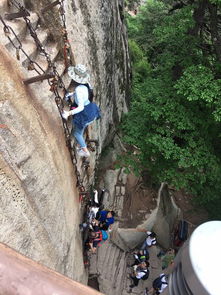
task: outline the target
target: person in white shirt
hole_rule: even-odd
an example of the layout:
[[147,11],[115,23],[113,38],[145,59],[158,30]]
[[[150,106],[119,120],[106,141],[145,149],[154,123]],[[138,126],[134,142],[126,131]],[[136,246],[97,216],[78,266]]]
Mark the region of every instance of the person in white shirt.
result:
[[150,231],[146,231],[146,229],[137,228],[136,230],[140,232],[145,232],[147,233],[147,237],[144,242],[141,248],[142,250],[146,249],[144,250],[148,250],[148,248],[154,246],[152,245],[156,245],[156,235],[155,233]]
[[160,294],[167,288],[168,284],[166,275],[163,273],[161,274],[160,275],[160,276],[155,279],[152,284],[152,288],[146,293],[149,295],[158,295]]
[[129,286],[131,287],[129,288],[132,288],[138,286],[139,281],[145,276],[146,278],[147,279],[149,275],[149,271],[148,269],[149,263],[147,262],[142,262],[138,265],[137,265],[133,275],[129,277],[133,280],[133,284]]

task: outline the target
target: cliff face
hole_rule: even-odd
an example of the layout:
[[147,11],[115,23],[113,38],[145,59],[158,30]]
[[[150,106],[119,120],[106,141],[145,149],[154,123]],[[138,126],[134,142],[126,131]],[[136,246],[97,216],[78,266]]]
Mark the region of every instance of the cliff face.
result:
[[[86,1],[76,0],[64,1],[65,19],[68,35],[74,60],[76,64],[80,63],[86,65],[91,75],[91,82],[95,95],[95,100],[100,106],[102,113],[102,119],[98,128],[94,136],[99,138],[99,143],[101,147],[112,140],[112,137],[118,124],[123,112],[126,112],[129,100],[130,66],[129,61],[126,29],[124,23],[124,12],[123,14],[124,0],[107,1],[91,0]],[[58,22],[59,15],[55,14],[55,10],[50,10],[44,13],[40,10],[49,2],[46,0],[40,0],[35,8],[39,13],[48,29],[53,33],[57,41],[61,39],[61,29],[57,26],[53,27],[50,25]],[[36,1],[31,1],[34,7]]]
[[[80,221],[80,207],[74,168],[71,162],[69,152],[66,146],[62,123],[52,95],[46,82],[38,82],[32,85],[26,86],[21,82],[29,76],[29,72],[21,66],[21,60],[14,60],[15,52],[3,35],[0,39],[0,74],[1,78],[0,93],[0,194],[1,214],[0,241],[7,244],[23,254],[79,281],[85,281],[82,258],[81,239],[78,229],[78,225]],[[123,5],[122,1],[113,0],[100,1],[96,0],[84,1],[64,1],[67,30],[75,63],[85,63],[91,74],[91,80],[95,93],[95,100],[99,105],[103,115],[102,120],[89,129],[89,137],[99,139],[98,153],[91,156],[89,174],[84,180],[85,187],[93,182],[95,161],[103,146],[110,141],[123,112],[127,110],[126,91],[129,79],[127,47],[124,28],[120,11]],[[44,41],[56,61],[61,61],[62,46],[59,34],[61,22],[58,18],[57,8],[53,8],[43,16],[40,11],[49,1],[38,1],[38,9],[34,1],[23,1],[29,3],[28,8],[34,13],[38,10],[42,25],[40,33],[43,38],[47,28],[47,33]],[[21,20],[5,22],[21,30]],[[30,52],[31,45],[24,39],[25,44],[33,59],[38,56],[36,52]],[[8,7],[2,0],[0,11],[3,16]],[[67,88],[70,81],[64,74],[64,68],[62,74],[66,82]],[[20,35],[23,39],[28,34],[20,31]],[[23,67],[27,62],[22,59]]]
[[[126,100],[128,96],[129,71],[128,56],[125,27],[123,23],[123,15],[122,11],[123,5],[123,1],[96,1],[90,0],[86,5],[84,1],[72,1],[72,9],[73,15],[67,16],[67,25],[69,29],[72,48],[75,55],[76,62],[86,63],[89,67],[92,74],[92,84],[95,90],[95,100],[99,102],[103,115],[100,128],[101,127],[100,139],[101,145],[107,138],[107,134],[111,140],[110,135],[114,133],[116,125],[119,121],[122,115],[127,109],[127,105]],[[79,26],[79,18],[83,26]],[[69,8],[67,11],[71,11]]]
[[5,124],[0,128],[1,142],[1,152],[0,156],[1,166],[1,173],[0,178],[1,190],[0,197],[1,207],[0,221],[1,219],[0,240],[24,254],[36,260],[61,272],[72,275],[75,264],[73,253],[77,251],[81,256],[81,250],[78,230],[79,216],[77,191],[75,185],[75,177],[65,143],[59,118],[57,125],[51,124],[50,118],[42,109],[41,105],[37,103],[34,94],[25,89],[15,62],[12,61],[10,56],[1,48],[0,62],[1,68],[1,84],[0,88],[1,98],[1,123]]

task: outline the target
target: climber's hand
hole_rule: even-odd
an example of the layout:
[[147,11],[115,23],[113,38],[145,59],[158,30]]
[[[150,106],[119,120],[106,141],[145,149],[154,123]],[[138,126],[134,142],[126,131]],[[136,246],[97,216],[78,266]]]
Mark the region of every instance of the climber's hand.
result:
[[65,95],[65,100],[68,101],[73,95],[73,93],[69,92],[68,91]]
[[61,115],[62,115],[63,119],[67,120],[70,114],[69,115],[69,111],[66,111],[64,110]]

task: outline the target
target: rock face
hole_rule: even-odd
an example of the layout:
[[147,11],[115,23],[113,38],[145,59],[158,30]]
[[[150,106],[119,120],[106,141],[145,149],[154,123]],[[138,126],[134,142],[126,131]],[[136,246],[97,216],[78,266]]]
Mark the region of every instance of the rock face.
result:
[[[82,257],[81,240],[78,229],[78,225],[80,221],[80,207],[74,168],[70,160],[69,152],[66,146],[62,123],[52,94],[49,90],[47,81],[39,82],[26,86],[21,82],[34,74],[26,70],[31,61],[19,49],[20,61],[14,59],[15,51],[12,45],[2,33],[0,39],[0,74],[1,78],[0,95],[0,186],[1,220],[0,241],[7,244],[18,251],[78,281],[86,282]],[[127,92],[129,80],[128,52],[122,11],[123,1],[112,0],[100,1],[96,0],[82,1],[66,0],[64,4],[67,30],[75,63],[82,63],[87,66],[91,74],[91,80],[95,93],[95,100],[99,105],[103,115],[101,121],[89,128],[89,137],[99,139],[99,147],[96,154],[92,155],[86,177],[79,161],[78,165],[85,186],[93,183],[95,162],[103,147],[111,141],[117,125],[122,115],[127,109]],[[25,3],[30,11],[32,22],[40,39],[49,53],[64,81],[67,88],[71,80],[65,74],[64,68],[61,30],[62,24],[57,7],[51,9],[43,15],[41,9],[50,1],[40,0],[36,8],[36,1],[20,1],[21,4]],[[20,19],[5,22],[10,25],[22,41],[23,48],[28,54],[32,61],[36,60],[47,70],[45,63],[36,46],[27,31],[24,21]],[[6,1],[1,1],[0,11],[3,16],[5,12],[16,12],[16,8],[12,4],[9,8]],[[41,26],[36,27],[39,22],[39,15],[41,20]]]
[[[129,61],[126,29],[125,29],[123,12],[124,0],[115,0],[111,1],[107,0],[102,1],[94,0],[83,1],[79,0],[64,1],[65,17],[65,22],[72,51],[75,64],[81,63],[86,65],[91,75],[91,84],[95,93],[95,100],[100,106],[102,113],[102,119],[98,128],[92,128],[92,135],[98,137],[99,141],[101,147],[111,142],[112,138],[123,112],[126,112],[129,101],[130,67]],[[61,27],[57,26],[52,25],[58,22],[59,15],[55,8],[44,13],[40,10],[49,2],[45,0],[36,1],[32,0],[31,1],[38,11],[45,23],[47,27],[54,35],[57,41],[61,42]]]
[[[22,253],[48,266],[68,275],[73,276],[76,263],[81,270],[81,276],[84,268],[81,259],[75,260],[73,254],[76,250],[81,256],[81,245],[78,232],[79,215],[78,194],[75,186],[76,180],[65,143],[60,119],[54,125],[49,116],[44,112],[41,105],[37,103],[34,94],[24,87],[18,68],[9,55],[1,48],[0,62],[1,72],[1,84],[0,88],[1,98],[0,102],[1,110],[1,124],[0,134],[1,141],[0,150],[1,172],[0,176],[1,194],[0,192],[1,211],[0,218],[1,222],[0,235],[0,241],[12,247]],[[76,276],[78,280],[83,278]]]

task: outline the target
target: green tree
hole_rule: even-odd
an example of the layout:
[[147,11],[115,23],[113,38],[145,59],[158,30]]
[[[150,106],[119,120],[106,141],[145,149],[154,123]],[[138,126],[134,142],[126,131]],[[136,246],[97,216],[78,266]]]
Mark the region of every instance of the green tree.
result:
[[221,140],[220,128],[221,114],[221,74],[220,70],[221,42],[219,43],[220,12],[218,4],[203,0],[196,3],[188,4],[183,2],[179,7],[172,3],[160,1],[148,1],[136,17],[127,17],[133,70],[133,96],[130,111],[125,117],[122,124],[125,142],[133,147],[123,159],[128,168],[140,173],[148,169],[154,181],[165,181],[177,188],[184,188],[196,196],[199,203],[203,204],[218,215],[213,209],[221,203],[219,194],[221,190],[221,152],[220,148]]

